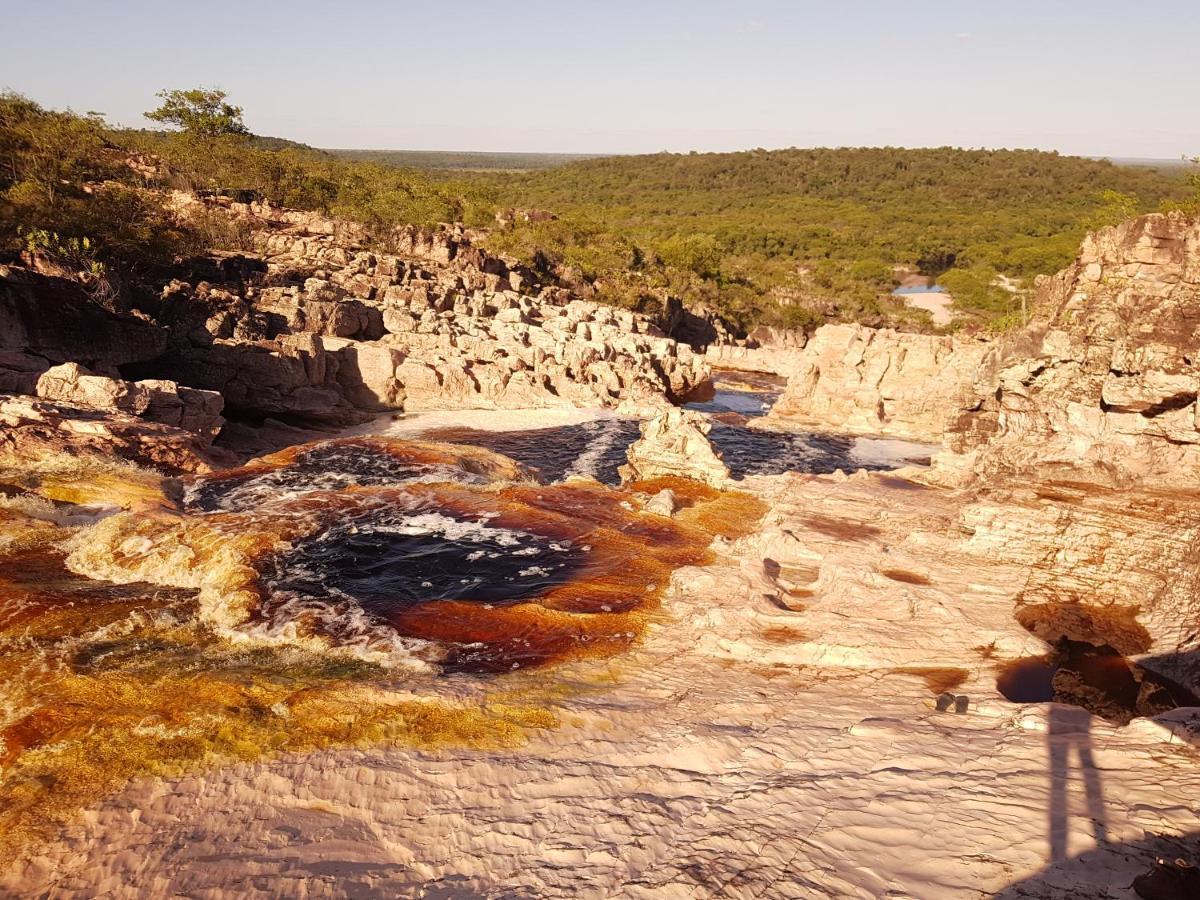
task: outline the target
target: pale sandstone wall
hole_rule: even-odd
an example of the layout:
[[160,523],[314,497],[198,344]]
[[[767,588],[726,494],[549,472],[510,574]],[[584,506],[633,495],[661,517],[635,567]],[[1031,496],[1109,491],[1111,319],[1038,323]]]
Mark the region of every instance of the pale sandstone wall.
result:
[[1193,488],[1200,470],[1200,432],[1197,402],[1200,370],[1200,221],[1174,213],[1145,216],[1088,236],[1074,264],[1041,284],[1030,327],[1006,340],[976,381],[976,402],[951,425],[940,467],[988,477],[1017,472],[1028,478],[1053,475],[1058,470],[1116,485],[1140,483]]
[[[176,281],[164,296],[188,336],[169,363],[190,383],[223,392],[232,407],[255,406],[265,412],[349,418],[348,409],[507,408],[553,406],[615,406],[623,402],[664,405],[668,398],[682,397],[709,377],[703,357],[663,335],[649,318],[570,295],[557,287],[538,287],[523,273],[473,247],[462,230],[397,229],[391,254],[364,250],[361,228],[315,215],[255,204],[215,206],[250,230],[256,253],[257,282],[245,287]],[[180,210],[196,208],[200,201],[178,197]]]
[[821,326],[797,355],[786,390],[761,425],[779,429],[818,429],[860,434],[884,435],[922,441],[940,441],[948,423],[971,405],[976,374],[992,347],[986,342],[867,328],[859,325],[839,324]]

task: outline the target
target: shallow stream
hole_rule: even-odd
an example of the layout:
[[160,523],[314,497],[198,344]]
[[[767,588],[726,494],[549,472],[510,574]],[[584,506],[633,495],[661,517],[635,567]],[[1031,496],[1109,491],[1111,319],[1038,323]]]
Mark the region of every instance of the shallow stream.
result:
[[[708,438],[720,453],[736,481],[752,475],[775,475],[790,471],[817,474],[858,470],[885,471],[908,465],[927,465],[932,448],[923,444],[813,432],[783,433],[750,427],[750,420],[768,413],[786,385],[785,379],[771,374],[717,369],[711,397],[686,403],[684,408],[705,414],[713,426]],[[409,418],[397,433],[413,433],[425,439],[472,445],[500,453],[538,471],[542,480],[553,484],[574,475],[592,477],[607,485],[619,485],[618,467],[625,462],[628,448],[641,435],[638,421],[605,414],[591,420],[538,428],[494,428],[481,414],[463,414],[463,424],[445,424],[445,415],[440,413],[428,429],[423,427],[421,413]]]

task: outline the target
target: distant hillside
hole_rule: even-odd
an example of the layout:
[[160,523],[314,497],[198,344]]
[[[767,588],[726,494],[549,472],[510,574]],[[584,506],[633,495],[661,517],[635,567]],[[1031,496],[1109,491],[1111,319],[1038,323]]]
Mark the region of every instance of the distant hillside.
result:
[[1170,170],[1190,167],[1193,163],[1190,159],[1182,157],[1170,159],[1164,158],[1120,157],[1104,157],[1116,165],[1127,166],[1147,167]]
[[[560,154],[326,152],[284,139],[109,128],[97,118],[44,109],[26,97],[0,91],[0,259],[32,248],[70,258],[76,270],[153,273],[205,248],[238,249],[241,235],[212,226],[179,228],[162,195],[145,194],[142,186],[252,194],[275,203],[359,221],[382,242],[401,224],[461,223],[478,230],[492,251],[514,257],[553,281],[608,303],[649,310],[672,296],[748,327],[760,322],[807,328],[831,319],[925,327],[929,319],[890,295],[898,280],[915,272],[936,277],[975,322],[1007,328],[1022,308],[1019,291],[1038,274],[1054,272],[1070,261],[1084,231],[1165,206],[1200,206],[1200,180],[1194,167],[1135,167],[1035,151],[828,149],[576,158]],[[129,157],[157,156],[159,165],[130,167]],[[421,162],[424,172],[395,164],[405,160]]]
[[605,157],[518,175],[478,174],[471,182],[492,192],[499,204],[543,209],[559,214],[559,222],[520,224],[493,239],[501,249],[531,258],[558,258],[603,278],[604,270],[655,257],[697,276],[694,293],[744,321],[776,318],[782,298],[787,315],[800,324],[828,314],[852,318],[893,317],[897,312],[880,299],[895,282],[895,266],[938,276],[951,269],[957,300],[989,320],[1017,308],[1011,294],[993,285],[999,273],[1020,280],[1055,271],[1070,261],[1085,230],[1178,201],[1188,193],[1183,171],[1135,167],[1038,151],[865,148]]
[[[326,151],[319,150],[303,143],[284,138],[258,135],[248,135],[245,139],[250,146],[256,149],[272,151],[295,150],[322,155],[326,155]],[[139,128],[115,128],[112,133],[131,139],[146,142],[163,142],[173,140],[178,133],[171,130]]]
[[598,158],[598,154],[526,153],[508,152],[377,150],[329,149],[324,152],[349,160],[370,162],[405,168],[435,170],[520,172],[546,169],[579,161]]

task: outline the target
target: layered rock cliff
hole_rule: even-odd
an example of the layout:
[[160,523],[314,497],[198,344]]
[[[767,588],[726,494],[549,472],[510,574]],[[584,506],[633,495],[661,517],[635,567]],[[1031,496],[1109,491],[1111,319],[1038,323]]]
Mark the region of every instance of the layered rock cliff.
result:
[[[1073,265],[1040,283],[1029,326],[989,344],[841,326],[820,328],[809,344],[784,396],[766,421],[775,428],[834,428],[944,441],[932,469],[914,478],[953,489],[950,515],[936,532],[952,529],[958,539],[939,552],[955,554],[957,570],[980,583],[988,567],[1010,567],[997,594],[1024,628],[1052,644],[1064,639],[1116,648],[1191,689],[1200,688],[1200,503],[1194,488],[1200,467],[1197,396],[1200,335],[1200,221],[1178,213],[1145,216],[1087,237]],[[826,566],[811,547],[822,526],[798,526],[804,488],[778,506],[789,545],[764,535],[764,553],[784,567],[817,575]],[[900,557],[893,547],[875,561],[862,552],[857,564],[891,572]],[[913,564],[896,577],[923,579],[930,577]],[[914,553],[935,540],[931,535],[913,535]]]
[[[256,250],[250,279],[233,286],[197,280],[175,282],[163,293],[163,314],[186,339],[177,341],[161,365],[188,385],[219,390],[230,406],[307,417],[344,415],[345,409],[501,408],[585,405],[613,406],[622,401],[659,402],[685,394],[707,377],[707,368],[688,346],[668,339],[649,319],[532,284],[529,275],[481,252],[460,232],[403,230],[392,236],[394,254],[366,250],[356,227],[318,216],[265,206],[229,203],[215,207],[248,231]],[[181,197],[184,213],[202,201]],[[211,214],[216,200],[202,205]]]
[[[274,418],[300,425],[341,426],[386,410],[599,406],[661,407],[692,390],[709,376],[703,357],[666,336],[649,318],[582,299],[559,287],[537,285],[532,276],[478,250],[461,229],[400,229],[382,238],[391,252],[368,249],[366,229],[356,224],[269,206],[179,194],[173,200],[179,215],[219,222],[242,240],[247,250],[185,261],[159,291],[140,286],[116,308],[105,308],[78,283],[28,268],[0,266],[0,392],[31,394],[92,408],[106,396],[117,411],[153,390],[181,401],[147,414],[149,399],[134,414],[208,434],[221,408],[205,408],[197,418],[184,407],[211,392],[219,395],[226,414],[246,422]],[[38,386],[48,369],[68,362],[81,370]]]
[[973,389],[980,365],[991,350],[987,342],[838,324],[819,327],[805,347],[793,355],[787,388],[761,426],[780,429],[804,428],[873,435],[887,435],[911,440],[940,441],[949,422],[975,403]]
[[1200,380],[1200,221],[1176,213],[1145,216],[1088,236],[1074,264],[1041,284],[1029,327],[1003,341],[979,372],[973,390],[975,398],[949,426],[941,467],[985,479],[1015,473],[1034,480],[1064,472],[1116,486],[1143,483],[1193,489],[1200,460],[1197,395]]

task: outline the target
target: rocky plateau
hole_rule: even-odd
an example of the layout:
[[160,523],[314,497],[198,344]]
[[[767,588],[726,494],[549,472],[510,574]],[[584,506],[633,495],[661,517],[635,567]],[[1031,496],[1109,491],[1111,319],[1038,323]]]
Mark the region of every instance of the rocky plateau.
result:
[[[95,672],[133,673],[185,631],[231,673],[206,682],[180,649],[168,661],[274,749],[232,749],[180,769],[133,769],[27,845],[0,879],[0,891],[29,896],[824,897],[1135,897],[1133,882],[1160,865],[1177,886],[1200,861],[1200,368],[1200,222],[1180,214],[1148,215],[1088,236],[1073,266],[1042,282],[1027,326],[992,340],[825,325],[809,336],[766,333],[696,351],[647,318],[572,296],[478,250],[464,230],[398,233],[390,253],[369,250],[353,225],[271,207],[178,196],[181,216],[204,206],[247,229],[247,251],[204,260],[127,308],[103,309],[72,282],[18,266],[0,273],[0,471],[0,579],[12,596],[27,596],[20,548],[54,545],[60,592],[104,584],[106,610],[139,588],[139,607],[110,615],[100,649],[67,657],[31,668],[78,707]],[[677,406],[707,383],[713,366],[787,375],[783,396],[752,426],[767,435],[826,432],[938,444],[930,466],[733,476],[716,443],[714,418]],[[475,543],[458,579],[516,546],[522,559],[495,582],[552,579],[530,603],[500,593],[476,608],[456,594],[389,614],[401,665],[312,714],[312,696],[347,694],[342,675],[296,675],[332,645],[377,651],[380,622],[360,574],[399,537]],[[553,484],[496,453],[453,445],[395,436],[387,415],[494,410],[497,431],[535,428],[544,412],[578,407],[641,420],[616,488],[575,473]],[[63,709],[35,714],[27,697],[0,707],[0,731],[31,760],[52,752]],[[12,660],[73,619],[58,595],[17,608],[3,634]],[[67,774],[0,768],[8,810],[26,809]],[[282,687],[230,698],[235,674],[273,654]],[[142,709],[122,734],[175,734],[184,714]],[[335,630],[310,601],[330,565],[341,580]],[[448,704],[473,710],[470,727],[437,718],[437,740],[412,739],[412,729]],[[235,469],[262,430],[296,447]],[[401,731],[353,732],[386,705],[404,711]],[[360,555],[338,569],[321,550],[335,538]],[[352,426],[356,437],[310,443],[312,430]],[[370,456],[343,470],[347,448]],[[137,630],[141,655],[120,656]],[[288,743],[304,727],[323,739]],[[15,750],[0,766],[30,765]]]

